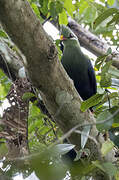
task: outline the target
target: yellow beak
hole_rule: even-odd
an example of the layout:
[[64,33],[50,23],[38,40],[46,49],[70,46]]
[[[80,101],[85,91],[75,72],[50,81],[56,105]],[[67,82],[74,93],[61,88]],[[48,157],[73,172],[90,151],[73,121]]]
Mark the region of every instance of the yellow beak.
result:
[[64,40],[64,38],[62,34],[60,37],[60,40]]

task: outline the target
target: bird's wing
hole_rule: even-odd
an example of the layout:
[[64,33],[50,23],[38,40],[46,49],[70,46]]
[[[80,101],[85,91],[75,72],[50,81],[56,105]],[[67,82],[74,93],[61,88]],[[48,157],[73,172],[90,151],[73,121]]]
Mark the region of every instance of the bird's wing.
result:
[[88,76],[89,74],[90,87],[92,87],[92,93],[95,94],[96,94],[97,90],[96,79],[94,70],[92,65],[89,59],[88,61],[88,65],[89,63],[88,68]]

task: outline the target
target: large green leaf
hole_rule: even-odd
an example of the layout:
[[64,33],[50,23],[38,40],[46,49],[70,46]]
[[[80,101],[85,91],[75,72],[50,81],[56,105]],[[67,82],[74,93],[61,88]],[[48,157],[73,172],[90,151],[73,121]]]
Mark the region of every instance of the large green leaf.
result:
[[102,164],[103,167],[105,172],[109,175],[109,176],[114,177],[115,174],[116,176],[117,171],[118,171],[116,167],[117,166],[115,166],[110,162],[106,162]]
[[38,8],[36,4],[34,3],[31,4],[31,5],[34,11],[38,18],[39,17],[40,19],[40,13]]
[[64,7],[67,11],[70,16],[73,17],[74,5],[72,4],[72,0],[64,0]]
[[94,23],[94,28],[95,28],[105,20],[110,16],[111,16],[116,13],[118,13],[118,10],[114,8],[109,8],[111,9],[106,9],[108,10],[104,11],[104,13],[103,13],[99,16],[97,17]]
[[80,108],[82,112],[83,110],[83,112],[87,110],[87,109],[100,103],[101,102],[104,95],[105,94],[97,94],[93,96],[86,100],[81,103],[81,107]]
[[101,66],[103,63],[103,61],[104,63],[107,57],[107,55],[102,55],[104,56],[99,56],[96,61],[95,64],[95,68],[99,70]]
[[[108,111],[110,110],[106,110],[102,112],[98,115],[96,122],[98,123],[96,126],[99,131],[101,131],[106,130],[106,131],[110,129],[112,125],[114,120],[112,114]],[[105,121],[107,122],[104,122]]]
[[84,22],[90,24],[88,23],[93,23],[93,22],[97,16],[97,11],[95,7],[91,6],[88,7],[84,10],[83,17]]
[[106,156],[107,154],[108,153],[113,149],[114,145],[112,141],[108,140],[109,141],[105,141],[102,145],[101,150],[102,156]]
[[111,76],[108,72],[110,67],[112,63],[112,61],[108,61],[110,62],[104,63],[106,64],[102,66],[101,71],[101,77],[100,86],[103,87],[107,87],[111,86],[111,81],[112,83],[111,78]]
[[111,6],[114,4],[115,0],[107,0],[108,5]]
[[30,92],[27,92],[23,94],[22,98],[24,101],[29,100],[33,97],[35,97],[35,95],[34,94]]
[[60,13],[62,13],[63,7],[63,3],[62,3],[59,1],[51,1],[49,5],[50,11],[50,15],[54,18]]
[[59,13],[59,23],[60,25],[63,24],[67,25],[68,24],[68,20],[67,15],[65,10],[63,9],[62,13]]
[[79,12],[81,15],[88,6],[88,2],[83,0],[82,0],[78,3],[80,3],[79,6]]
[[42,13],[46,16],[47,16],[48,12],[48,0],[39,0],[41,5],[41,8],[40,9]]
[[119,127],[119,107],[117,106],[110,108],[109,110],[112,115],[113,115],[113,122],[112,126],[115,127]]

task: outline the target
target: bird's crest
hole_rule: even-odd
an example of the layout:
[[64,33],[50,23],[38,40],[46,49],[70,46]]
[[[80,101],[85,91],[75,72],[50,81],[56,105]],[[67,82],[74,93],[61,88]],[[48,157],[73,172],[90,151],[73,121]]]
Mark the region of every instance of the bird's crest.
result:
[[72,32],[70,28],[64,25],[62,25],[60,29],[61,38],[63,36],[65,38],[73,38],[77,39],[76,35]]

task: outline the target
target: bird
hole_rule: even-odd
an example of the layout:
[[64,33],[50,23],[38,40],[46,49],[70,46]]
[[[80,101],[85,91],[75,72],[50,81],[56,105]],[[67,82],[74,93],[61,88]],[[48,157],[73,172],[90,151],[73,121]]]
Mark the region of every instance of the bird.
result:
[[[83,100],[86,100],[95,94],[96,94],[97,90],[97,87],[95,73],[91,62],[89,58],[85,55],[84,54],[81,49],[80,44],[76,35],[72,32],[70,28],[64,25],[62,25],[60,30],[60,34],[61,46],[62,44],[61,48],[63,53],[61,60],[61,62],[65,70],[71,79],[73,80],[74,84],[75,87],[80,96]],[[73,149],[71,150],[62,157],[68,159],[69,159],[72,161],[75,159],[77,154],[75,150]],[[90,109],[92,112],[92,107]],[[68,141],[67,139],[66,141]]]
[[63,49],[63,54],[61,60],[61,62],[65,70],[71,79],[73,80],[74,84],[75,87],[80,96],[83,100],[86,100],[95,94],[96,94],[97,90],[97,87],[95,73],[91,62],[89,58],[85,55],[84,54],[81,49],[80,44],[77,37],[72,31],[70,28],[64,25],[62,25],[60,31],[60,39],[63,44],[64,48]]

